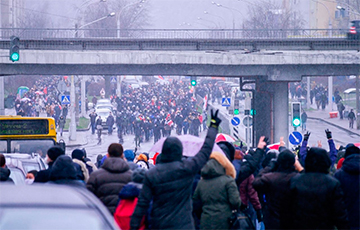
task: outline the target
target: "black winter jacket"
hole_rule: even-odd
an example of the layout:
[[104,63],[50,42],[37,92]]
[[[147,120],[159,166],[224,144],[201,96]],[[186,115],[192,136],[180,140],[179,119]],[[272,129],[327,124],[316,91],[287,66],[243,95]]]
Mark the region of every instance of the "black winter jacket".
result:
[[334,176],[340,181],[342,189],[344,193],[345,204],[348,212],[349,217],[350,229],[360,229],[360,205],[359,201],[360,197],[360,190],[359,192],[360,186],[360,154],[352,154],[354,155],[347,156],[344,161],[341,169],[336,172]]
[[34,182],[38,182],[45,183],[49,181],[50,179],[50,174],[52,166],[54,162],[49,162],[48,165],[48,169],[39,171],[36,176]]
[[12,179],[10,177],[10,173],[11,173],[9,169],[8,168],[4,168],[0,167],[0,182],[9,182],[14,183]]
[[95,171],[91,174],[88,182],[87,183],[86,187],[98,197],[109,210],[113,215],[118,203],[118,195],[124,185],[131,181],[132,172],[129,167],[128,163],[123,159],[119,157],[110,157],[105,160],[103,165],[99,170]]
[[255,190],[265,195],[266,207],[267,207],[264,211],[264,223],[267,229],[288,229],[290,225],[289,221],[291,217],[291,206],[290,181],[293,177],[297,175],[296,171],[287,173],[288,172],[267,172],[269,167],[264,168],[266,169],[261,170],[259,174],[255,179],[253,183],[253,186]]
[[156,167],[152,168],[146,173],[141,193],[135,210],[131,219],[131,229],[138,229],[141,223],[141,219],[145,216],[150,204],[151,200],[153,200],[152,210],[150,215],[152,220],[152,229],[194,229],[194,225],[192,215],[192,187],[195,176],[207,162],[211,153],[217,132],[216,128],[209,128],[208,132],[203,145],[200,151],[194,157],[172,162],[156,164]]

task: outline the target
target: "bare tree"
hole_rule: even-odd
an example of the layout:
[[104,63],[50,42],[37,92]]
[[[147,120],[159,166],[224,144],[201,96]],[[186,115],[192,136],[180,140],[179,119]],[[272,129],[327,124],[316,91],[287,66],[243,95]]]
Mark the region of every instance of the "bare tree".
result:
[[[112,12],[116,13],[114,17],[109,17],[92,24],[88,26],[84,27],[87,36],[96,37],[115,37],[119,36],[124,37],[134,36],[133,31],[129,31],[132,29],[141,29],[148,25],[149,25],[149,15],[147,7],[149,3],[145,2],[142,3],[138,0],[136,1],[132,0],[109,0],[105,3],[101,4],[94,4],[86,8],[84,12],[84,20],[83,24],[89,23],[94,21],[107,15]],[[121,32],[121,36],[118,32],[119,28]]]
[[287,30],[294,30],[291,32],[302,29],[304,21],[300,14],[284,7],[273,0],[268,1],[262,0],[248,6],[248,20],[245,21],[243,25],[244,29],[249,29],[249,36],[256,37],[282,37],[287,36]]
[[51,21],[49,16],[50,15],[38,13],[41,12],[47,12],[49,8],[49,2],[45,2],[42,6],[37,9],[33,11],[29,10],[25,11],[24,16],[22,16],[18,19],[19,21],[19,27],[24,28],[39,28],[37,29],[43,28],[47,28],[51,27]]

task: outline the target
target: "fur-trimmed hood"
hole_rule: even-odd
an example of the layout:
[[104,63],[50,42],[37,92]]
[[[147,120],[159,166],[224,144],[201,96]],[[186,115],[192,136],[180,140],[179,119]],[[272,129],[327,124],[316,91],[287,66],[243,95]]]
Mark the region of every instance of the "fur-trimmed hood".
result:
[[222,175],[226,175],[230,176],[235,179],[236,177],[236,173],[235,169],[233,165],[224,154],[217,152],[212,152],[210,156],[210,158],[206,165],[205,165],[201,171],[201,174],[204,179],[217,177]]
[[74,164],[75,163],[79,165],[80,165],[82,173],[83,173],[84,177],[85,184],[89,179],[89,173],[86,166],[84,162],[75,158],[73,160]]

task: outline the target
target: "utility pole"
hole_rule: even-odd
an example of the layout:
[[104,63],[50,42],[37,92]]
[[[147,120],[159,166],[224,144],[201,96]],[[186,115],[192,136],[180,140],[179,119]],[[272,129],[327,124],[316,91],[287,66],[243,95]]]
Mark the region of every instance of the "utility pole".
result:
[[0,115],[5,115],[4,100],[5,99],[4,96],[4,76],[0,76]]
[[70,98],[70,103],[71,101],[70,110],[70,123],[69,132],[70,130],[69,137],[70,141],[76,141],[76,137],[77,135],[76,130],[75,113],[76,106],[75,93],[74,77],[75,76],[71,75],[71,81]]
[[85,100],[86,94],[86,81],[87,76],[81,76],[81,116],[84,117],[86,116],[86,98]]

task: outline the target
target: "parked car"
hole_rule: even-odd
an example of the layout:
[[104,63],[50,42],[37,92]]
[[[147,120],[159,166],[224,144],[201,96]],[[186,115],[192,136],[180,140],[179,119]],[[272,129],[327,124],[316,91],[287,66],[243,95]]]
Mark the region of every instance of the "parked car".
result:
[[29,171],[34,170],[38,171],[46,169],[47,167],[43,158],[41,158],[39,154],[34,153],[30,154],[24,153],[12,153],[10,154],[4,154],[4,155],[6,159],[6,164],[8,168],[9,168],[11,172],[10,177],[14,182],[17,185],[24,184],[25,179],[26,175]]
[[99,100],[98,100],[96,105],[95,107],[95,111],[97,111],[101,109],[107,109],[111,111],[112,112],[114,112],[114,107],[109,99],[101,99]]
[[0,219],[0,229],[26,229],[30,230],[45,229],[118,229],[113,218],[105,206],[90,192],[84,188],[61,185],[49,184],[39,184],[16,186],[9,184],[1,184],[0,203],[0,208],[1,212]]
[[349,27],[349,32],[347,34],[348,39],[360,39],[360,20],[353,20],[355,21],[351,21]]

